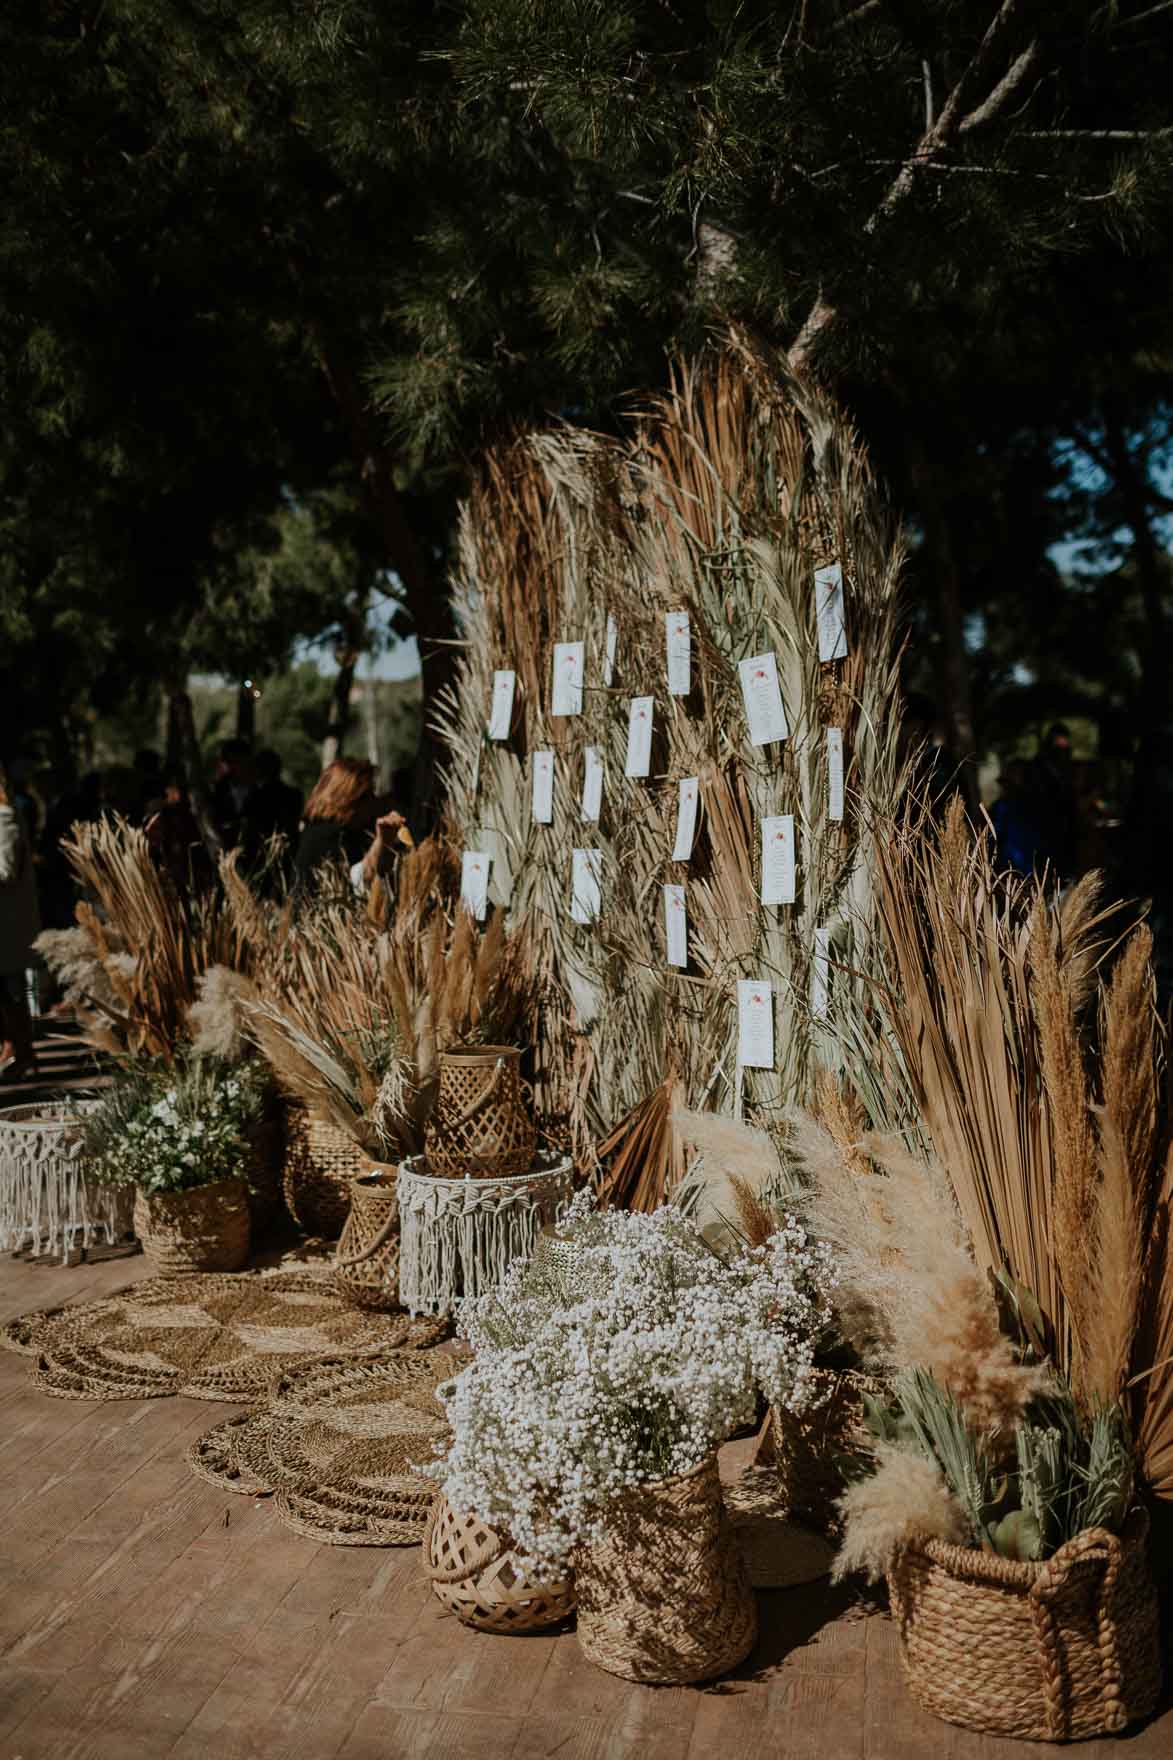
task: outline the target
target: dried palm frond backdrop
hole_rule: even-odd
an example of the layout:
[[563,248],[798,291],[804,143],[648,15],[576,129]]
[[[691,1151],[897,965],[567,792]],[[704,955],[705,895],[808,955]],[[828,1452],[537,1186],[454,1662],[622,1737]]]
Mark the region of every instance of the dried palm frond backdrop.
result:
[[[637,413],[620,441],[565,427],[525,437],[492,456],[462,515],[457,603],[465,637],[457,684],[439,714],[450,749],[449,807],[461,845],[491,854],[490,898],[527,923],[542,1003],[535,1056],[541,1121],[590,1169],[600,1144],[619,1154],[618,1121],[652,1143],[664,1179],[618,1181],[641,1204],[658,1200],[686,1163],[681,1144],[665,1142],[671,1086],[685,1108],[747,1117],[780,1139],[786,1107],[807,1096],[819,1070],[853,1060],[875,1038],[871,825],[892,810],[900,787],[895,626],[903,545],[857,440],[841,414],[817,392],[787,380],[737,335],[720,353],[675,371],[670,390]],[[789,734],[786,743],[754,748],[748,738],[737,662],[768,649],[776,654]],[[769,1071],[737,1067],[736,979],[772,982],[776,1060]],[[794,903],[761,905],[760,818],[794,814],[798,865]],[[814,570],[838,560],[844,572],[847,657],[819,663]],[[585,643],[583,711],[573,718],[549,713],[554,643]],[[572,851],[579,846],[602,851],[602,914],[591,926],[570,919]],[[655,698],[652,776],[646,781],[624,777],[629,700]],[[691,691],[686,698],[667,693],[664,614],[678,609],[691,617]],[[690,961],[684,970],[667,964],[662,884],[685,885]],[[690,862],[672,861],[679,781],[699,776],[701,816]],[[517,674],[511,737],[490,742],[487,727],[494,670]],[[601,819],[587,824],[580,815],[585,747],[601,751],[606,774]],[[539,749],[554,753],[553,823],[537,823],[532,812],[532,756]],[[847,799],[841,822],[829,819],[827,729],[841,729]],[[901,1098],[862,1074],[852,1085],[886,1127]],[[618,631],[614,673],[604,683],[608,619]],[[826,1011],[813,1002],[822,976],[829,982]],[[889,1040],[882,1048],[898,1077],[900,1060]],[[829,950],[825,971],[816,973],[816,948]]]

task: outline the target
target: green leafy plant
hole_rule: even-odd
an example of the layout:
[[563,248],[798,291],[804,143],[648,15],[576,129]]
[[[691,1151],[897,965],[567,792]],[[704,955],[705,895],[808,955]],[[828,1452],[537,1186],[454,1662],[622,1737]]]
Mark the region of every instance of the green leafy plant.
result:
[[132,1066],[110,1089],[100,1108],[86,1120],[85,1148],[97,1178],[105,1184],[134,1184],[147,1193],[191,1189],[234,1176],[247,1178],[250,1134],[262,1116],[267,1079],[257,1065],[227,1065],[209,1058],[189,1057],[171,1065],[140,1063]]

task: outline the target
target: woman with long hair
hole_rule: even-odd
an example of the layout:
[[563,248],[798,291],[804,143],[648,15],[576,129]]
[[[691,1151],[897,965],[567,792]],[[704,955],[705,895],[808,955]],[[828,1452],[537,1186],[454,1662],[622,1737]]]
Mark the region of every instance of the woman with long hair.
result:
[[16,1080],[36,1071],[32,1031],[25,987],[25,973],[32,960],[32,943],[40,929],[37,889],[30,838],[8,788],[5,772],[0,768],[0,1079]]
[[374,766],[366,760],[339,758],[326,766],[307,801],[295,861],[295,882],[303,888],[323,863],[344,860],[357,890],[366,891],[379,873],[384,871],[406,822],[397,811],[379,811],[386,804],[376,795]]

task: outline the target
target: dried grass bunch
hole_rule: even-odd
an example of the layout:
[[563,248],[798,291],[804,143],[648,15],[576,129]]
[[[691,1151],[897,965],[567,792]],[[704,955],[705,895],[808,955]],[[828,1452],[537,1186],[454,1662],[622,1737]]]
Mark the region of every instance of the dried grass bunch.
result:
[[1019,1558],[1042,1558],[1083,1526],[1120,1526],[1139,1480],[1160,1498],[1173,1497],[1173,1312],[1167,1256],[1173,1169],[1163,1115],[1164,1050],[1156,1012],[1149,932],[1142,924],[1113,945],[1095,876],[1063,895],[994,873],[986,841],[972,838],[958,806],[937,830],[911,820],[878,846],[878,890],[893,966],[889,1025],[917,1094],[926,1153],[859,1131],[853,1142],[806,1118],[796,1121],[792,1149],[808,1183],[806,1220],[840,1254],[842,1327],[859,1347],[893,1371],[896,1407],[874,1415],[884,1443],[876,1474],[847,1493],[844,1566],[883,1570],[894,1549],[916,1535],[951,1535]]
[[172,1062],[190,1040],[189,1009],[198,1002],[200,979],[213,967],[247,971],[248,953],[217,891],[184,898],[153,859],[145,834],[122,818],[77,825],[62,846],[83,893],[74,930],[45,932],[37,947],[78,1008],[84,1037],[96,1048],[122,1058],[144,1057]]
[[[669,1124],[669,1088],[696,1110],[746,1115],[775,1134],[784,1106],[806,1097],[820,1067],[836,1065],[864,1031],[850,1024],[869,1010],[872,968],[871,823],[897,799],[900,772],[894,630],[902,547],[855,436],[838,411],[734,337],[722,352],[677,370],[669,393],[648,403],[616,441],[567,427],[532,435],[491,456],[463,514],[456,596],[465,638],[459,677],[439,723],[451,753],[448,800],[460,844],[491,854],[490,897],[529,925],[535,977],[542,993],[535,1074],[539,1114],[586,1168],[599,1159],[601,1190],[653,1208],[688,1165],[684,1146]],[[737,661],[770,648],[777,654],[790,737],[783,745],[753,748],[747,736]],[[734,980],[751,975],[774,983],[776,1068],[737,1075]],[[794,905],[760,906],[760,816],[795,814],[799,868]],[[813,570],[837,558],[844,568],[849,656],[820,665],[815,626]],[[549,713],[554,643],[583,640],[587,679],[581,716]],[[571,857],[575,846],[602,850],[602,915],[592,926],[570,919]],[[688,697],[669,697],[665,675],[665,614],[681,607],[690,614],[693,689]],[[650,780],[624,777],[629,700],[650,694],[657,704]],[[686,884],[691,964],[681,971],[666,964],[661,883]],[[679,781],[700,777],[701,817],[690,863],[672,862]],[[485,740],[494,669],[516,672],[513,730],[508,741]],[[828,820],[827,728],[842,729],[847,804],[842,822]],[[533,819],[530,756],[539,749],[554,753],[553,820]],[[831,1001],[826,1019],[810,1011],[816,929],[831,937]],[[600,819],[580,816],[585,747],[601,751],[606,778]],[[614,676],[604,685],[608,619],[618,630]]]
[[255,992],[246,1009],[247,1028],[284,1090],[352,1135],[366,1151],[383,1160],[418,1152],[434,1094],[438,1053],[455,1043],[525,1041],[531,1029],[534,994],[527,941],[522,929],[506,934],[502,912],[494,912],[483,934],[458,902],[459,872],[446,839],[436,835],[404,855],[399,864],[395,912],[378,903],[370,911],[318,899],[295,915],[261,907],[238,874],[225,875],[230,909],[256,952]]

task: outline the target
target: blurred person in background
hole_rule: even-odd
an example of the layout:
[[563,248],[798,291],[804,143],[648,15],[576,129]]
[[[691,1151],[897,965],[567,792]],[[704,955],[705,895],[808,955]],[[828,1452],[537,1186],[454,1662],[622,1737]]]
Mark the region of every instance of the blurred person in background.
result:
[[262,750],[256,754],[253,765],[255,780],[245,801],[242,818],[242,840],[247,864],[253,868],[263,861],[269,841],[276,836],[284,838],[291,852],[297,846],[302,810],[302,797],[297,789],[283,780],[281,757],[273,750]]
[[210,799],[212,822],[225,850],[237,847],[242,843],[245,807],[252,785],[252,770],[248,743],[242,738],[232,737],[221,742],[217,751],[216,770]]
[[0,767],[0,1080],[17,1080],[36,1071],[31,1022],[26,991],[26,971],[33,962],[32,942],[41,930],[31,836],[10,791],[5,771]]
[[162,777],[162,794],[147,806],[144,831],[149,848],[158,866],[166,872],[181,895],[204,890],[213,882],[214,870],[191,806],[184,777],[179,771],[170,771]]
[[366,891],[377,875],[389,869],[406,823],[401,814],[392,809],[390,798],[376,795],[374,766],[366,760],[342,758],[334,760],[322,773],[307,802],[295,860],[295,883],[300,889],[310,884],[317,870],[330,861],[344,861],[356,890]]
[[1029,783],[1031,806],[1037,825],[1036,863],[1041,868],[1045,864],[1059,883],[1066,884],[1078,877],[1081,836],[1081,810],[1070,730],[1064,723],[1055,723],[1048,729],[1030,766]]

